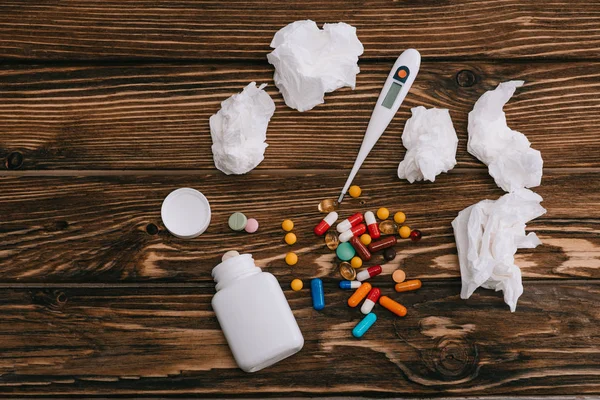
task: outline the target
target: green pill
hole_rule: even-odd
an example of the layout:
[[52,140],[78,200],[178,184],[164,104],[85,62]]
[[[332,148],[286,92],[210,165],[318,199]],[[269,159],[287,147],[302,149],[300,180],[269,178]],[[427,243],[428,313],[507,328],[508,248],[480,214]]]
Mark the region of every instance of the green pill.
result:
[[339,244],[336,250],[337,257],[342,260],[345,261],[349,261],[355,256],[356,252],[355,250],[349,242],[345,242]]
[[228,223],[230,228],[235,231],[243,231],[246,226],[247,222],[247,218],[243,213],[239,212],[234,212],[229,218]]

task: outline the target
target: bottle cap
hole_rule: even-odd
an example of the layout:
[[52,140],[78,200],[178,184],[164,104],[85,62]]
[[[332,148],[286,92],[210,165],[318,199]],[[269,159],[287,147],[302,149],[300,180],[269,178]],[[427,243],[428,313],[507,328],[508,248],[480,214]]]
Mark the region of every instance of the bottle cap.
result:
[[170,233],[179,238],[190,239],[198,236],[204,232],[210,224],[211,216],[211,211],[209,203],[205,196],[200,192],[191,188],[180,188],[170,193],[165,199],[162,204],[161,211],[161,217],[164,224]]

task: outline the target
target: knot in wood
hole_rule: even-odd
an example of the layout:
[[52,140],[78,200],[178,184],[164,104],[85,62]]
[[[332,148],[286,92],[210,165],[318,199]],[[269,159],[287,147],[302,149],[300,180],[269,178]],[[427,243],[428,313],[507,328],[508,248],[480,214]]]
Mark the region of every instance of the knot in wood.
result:
[[445,377],[454,379],[466,377],[475,371],[478,360],[476,346],[461,338],[442,338],[438,344],[433,356],[433,362],[435,370]]
[[476,83],[477,79],[476,75],[473,72],[469,70],[462,70],[458,72],[456,76],[456,80],[457,84],[461,87],[470,87],[472,86]]
[[14,151],[16,152],[12,152],[6,157],[5,162],[5,167],[10,170],[18,169],[22,166],[24,158],[22,154],[20,152]]

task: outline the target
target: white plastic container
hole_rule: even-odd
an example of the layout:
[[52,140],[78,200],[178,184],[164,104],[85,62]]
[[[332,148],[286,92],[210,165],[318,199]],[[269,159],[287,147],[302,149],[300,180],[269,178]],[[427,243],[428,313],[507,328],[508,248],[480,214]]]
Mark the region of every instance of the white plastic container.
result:
[[283,292],[277,280],[272,274],[264,272],[254,264],[251,254],[241,254],[227,259],[213,268],[212,273],[217,292],[212,299],[212,305],[230,348],[239,367],[246,372],[255,372],[274,364],[300,351],[304,343],[304,339]]

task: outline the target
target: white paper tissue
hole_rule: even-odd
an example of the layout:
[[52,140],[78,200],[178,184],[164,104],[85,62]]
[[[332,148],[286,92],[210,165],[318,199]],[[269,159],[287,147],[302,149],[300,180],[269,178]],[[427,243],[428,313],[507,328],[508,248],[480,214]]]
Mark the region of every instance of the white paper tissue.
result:
[[321,31],[313,20],[305,20],[291,23],[278,31],[275,35],[270,45],[274,50],[267,56],[269,63],[275,66],[274,80],[288,106],[299,111],[307,111],[319,104],[324,102],[324,94],[345,86],[349,86],[354,89],[359,68],[357,64],[358,58],[364,51],[363,47],[356,34],[356,28],[345,23],[324,24]]
[[251,82],[241,92],[230,97],[221,103],[221,109],[215,114],[210,117],[210,127],[213,143],[212,147],[214,163],[217,168],[226,174],[244,174],[256,167],[264,158],[264,152],[267,146],[266,139],[267,126],[275,110],[275,104],[268,94],[263,89],[266,84],[257,87],[255,82]]
[[500,290],[504,291],[504,301],[509,305],[511,312],[515,311],[518,298],[523,292],[520,269],[514,262],[514,256],[518,248],[535,248],[541,243],[535,233],[525,234],[526,223],[542,215],[547,211],[540,205],[542,197],[527,189],[518,189],[495,200],[484,200],[461,211],[452,223],[454,231],[458,252],[462,283],[461,298],[468,299],[479,286],[490,289]]
[[539,186],[541,182],[543,161],[540,152],[531,148],[528,140],[522,133],[510,129],[507,125],[505,114],[502,109],[514,93],[516,88],[522,86],[525,81],[510,81],[499,84],[496,89],[485,93],[480,97],[469,114],[468,123],[468,151],[488,166],[490,175],[495,179],[496,184],[504,190],[510,192],[520,188],[529,188]]
[[411,108],[412,116],[407,121],[402,136],[402,142],[407,151],[404,158],[400,163],[398,169],[398,178],[406,179],[411,183],[425,179],[433,182],[440,173],[450,171],[456,164],[456,155],[458,140],[448,109],[427,109],[422,106]]

